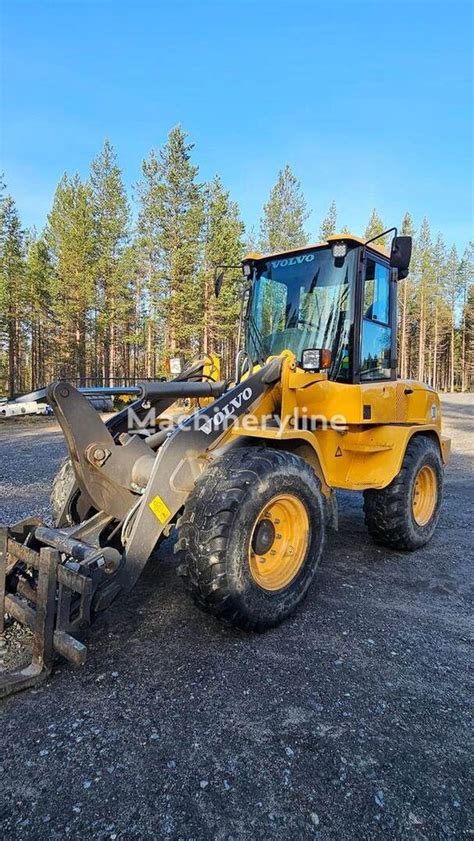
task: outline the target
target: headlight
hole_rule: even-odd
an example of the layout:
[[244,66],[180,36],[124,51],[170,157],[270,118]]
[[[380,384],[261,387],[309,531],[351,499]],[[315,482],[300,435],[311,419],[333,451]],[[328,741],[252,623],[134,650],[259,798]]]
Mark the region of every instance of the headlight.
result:
[[316,372],[330,368],[332,360],[332,353],[330,349],[305,349],[302,354],[302,366],[304,370]]

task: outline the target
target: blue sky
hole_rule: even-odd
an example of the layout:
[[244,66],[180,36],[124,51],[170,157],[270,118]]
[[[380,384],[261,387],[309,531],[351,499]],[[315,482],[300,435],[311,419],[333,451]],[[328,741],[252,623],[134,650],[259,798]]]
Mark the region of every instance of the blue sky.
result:
[[360,234],[374,205],[388,225],[397,224],[408,209],[418,224],[426,213],[434,229],[462,248],[472,234],[472,3],[455,0],[373,1],[247,0],[151,2],[110,0],[2,2],[1,168],[25,225],[43,226],[57,182],[64,171],[85,173],[107,135],[115,147],[129,188],[139,179],[141,162],[152,147],[159,148],[173,124],[181,123],[194,143],[202,180],[219,173],[241,207],[246,224],[258,224],[261,209],[280,168],[288,161],[302,182],[311,212],[308,225],[314,237],[331,198],[336,198],[340,222]]

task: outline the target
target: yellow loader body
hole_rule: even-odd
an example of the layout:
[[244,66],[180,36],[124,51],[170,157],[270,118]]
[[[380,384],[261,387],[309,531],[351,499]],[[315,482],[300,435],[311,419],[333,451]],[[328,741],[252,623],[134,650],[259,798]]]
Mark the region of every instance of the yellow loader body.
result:
[[[287,350],[280,383],[256,408],[253,424],[245,417],[230,430],[227,440],[245,436],[292,447],[298,443],[306,445],[306,457],[313,465],[316,456],[319,474],[326,492],[331,488],[361,491],[371,488],[378,489],[386,487],[398,475],[408,443],[413,436],[421,434],[432,437],[438,443],[443,463],[447,463],[450,451],[450,440],[441,434],[441,408],[438,394],[426,384],[410,381],[394,381],[352,385],[329,381],[325,374],[309,373],[296,366],[294,355]],[[281,406],[280,424],[276,427],[268,423],[268,417],[277,405]]]

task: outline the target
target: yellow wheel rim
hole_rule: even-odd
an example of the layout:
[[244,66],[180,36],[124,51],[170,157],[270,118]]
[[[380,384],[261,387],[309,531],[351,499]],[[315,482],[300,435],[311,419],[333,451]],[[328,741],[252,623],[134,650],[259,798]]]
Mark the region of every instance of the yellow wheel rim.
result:
[[255,522],[250,539],[249,550],[249,564],[252,577],[256,584],[263,589],[271,592],[283,589],[296,577],[304,561],[308,547],[310,530],[308,513],[303,503],[293,495],[283,494],[274,497],[263,507]]
[[436,474],[432,467],[425,465],[418,473],[415,482],[412,500],[412,505],[413,517],[418,525],[423,526],[427,524],[432,517],[436,507],[438,492],[437,479]]

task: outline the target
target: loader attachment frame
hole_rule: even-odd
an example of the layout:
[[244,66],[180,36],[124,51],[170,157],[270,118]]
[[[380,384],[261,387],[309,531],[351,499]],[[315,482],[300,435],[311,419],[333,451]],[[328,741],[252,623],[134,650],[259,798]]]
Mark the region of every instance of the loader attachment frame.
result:
[[[85,661],[87,648],[71,634],[87,624],[90,617],[90,599],[94,584],[93,563],[87,564],[88,576],[85,567],[81,570],[70,563],[62,564],[60,549],[39,545],[35,533],[42,528],[39,518],[29,518],[9,527],[0,527],[0,633],[3,633],[5,613],[32,631],[32,660],[27,667],[11,672],[0,673],[0,698],[37,684],[45,679],[51,672],[55,654],[61,655],[76,665],[82,665]],[[8,579],[18,575],[17,566],[21,567],[22,577],[15,582],[14,592],[9,592]],[[76,596],[75,621],[71,621],[71,599]],[[85,554],[89,548],[88,561],[92,562],[90,547],[84,547]],[[95,551],[95,562],[100,559]]]
[[143,399],[168,405],[187,393],[215,399],[208,405],[185,418],[160,445],[156,453],[138,436],[125,433],[123,412],[106,427],[84,396],[71,385],[62,381],[50,386],[48,395],[65,436],[75,476],[75,488],[85,499],[83,520],[70,524],[62,515],[59,528],[51,528],[34,517],[10,527],[0,527],[0,635],[5,613],[33,631],[31,665],[17,672],[0,674],[0,697],[34,685],[49,675],[55,655],[60,654],[78,666],[85,661],[87,648],[80,639],[95,617],[112,604],[119,594],[129,591],[136,582],[161,535],[169,532],[200,474],[209,464],[209,451],[240,417],[256,407],[267,392],[280,381],[283,356],[274,359],[231,388],[225,383],[193,382],[144,384]]

